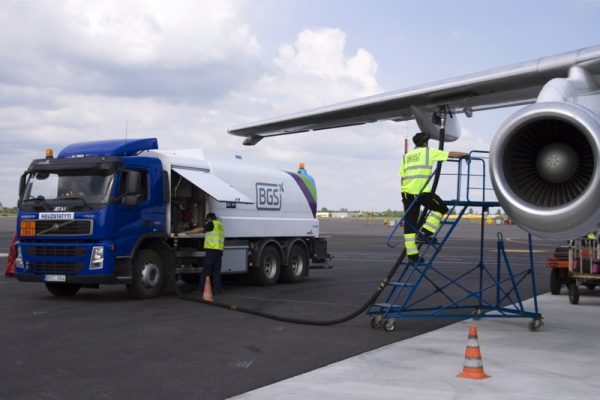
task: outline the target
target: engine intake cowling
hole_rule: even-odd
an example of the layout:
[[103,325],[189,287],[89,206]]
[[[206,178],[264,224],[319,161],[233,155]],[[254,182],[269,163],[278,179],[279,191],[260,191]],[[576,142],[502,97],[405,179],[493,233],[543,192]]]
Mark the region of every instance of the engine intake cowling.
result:
[[490,174],[498,201],[507,214],[521,227],[531,234],[541,237],[559,239],[568,239],[578,237],[597,229],[600,224],[600,178],[596,163],[600,158],[600,118],[588,109],[569,102],[549,102],[530,105],[513,114],[499,129],[492,144],[490,154]]

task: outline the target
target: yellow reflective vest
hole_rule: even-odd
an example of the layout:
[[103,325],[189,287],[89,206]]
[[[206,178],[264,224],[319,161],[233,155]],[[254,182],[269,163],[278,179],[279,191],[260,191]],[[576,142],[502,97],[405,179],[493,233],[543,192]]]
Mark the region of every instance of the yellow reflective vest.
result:
[[210,232],[206,232],[204,243],[204,249],[223,250],[224,246],[224,228],[220,221],[214,220],[216,221],[212,221],[214,225],[214,229]]
[[418,147],[403,156],[399,173],[402,178],[402,185],[401,192],[415,195],[419,194],[424,187],[423,193],[427,193],[432,192],[428,183],[432,172],[434,162],[439,161],[446,161],[448,157],[449,152],[427,147]]

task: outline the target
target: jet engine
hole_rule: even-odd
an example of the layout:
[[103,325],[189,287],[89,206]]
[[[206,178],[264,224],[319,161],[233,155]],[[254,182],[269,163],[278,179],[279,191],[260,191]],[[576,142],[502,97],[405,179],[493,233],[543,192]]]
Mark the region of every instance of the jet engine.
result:
[[499,129],[492,144],[490,154],[490,174],[498,201],[507,214],[522,228],[535,236],[556,239],[569,239],[582,236],[600,227],[600,172],[596,166],[600,158],[600,117],[585,107],[569,102],[541,102],[526,107],[513,114]]

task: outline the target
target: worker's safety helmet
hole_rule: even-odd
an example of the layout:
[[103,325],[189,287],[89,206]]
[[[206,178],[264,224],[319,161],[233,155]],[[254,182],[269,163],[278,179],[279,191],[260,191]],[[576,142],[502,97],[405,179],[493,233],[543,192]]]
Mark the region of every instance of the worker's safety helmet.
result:
[[416,146],[420,147],[430,139],[430,137],[427,133],[421,132],[419,132],[413,136],[413,141]]
[[206,217],[207,221],[209,219],[214,220],[218,219],[217,218],[215,214],[213,213],[208,213]]

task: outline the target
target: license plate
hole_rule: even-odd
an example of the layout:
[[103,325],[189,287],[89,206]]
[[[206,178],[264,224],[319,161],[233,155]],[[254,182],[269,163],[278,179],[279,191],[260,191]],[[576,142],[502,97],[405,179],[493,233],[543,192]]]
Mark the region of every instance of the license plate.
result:
[[48,282],[65,282],[66,280],[66,276],[64,275],[45,275],[45,276],[44,280]]

